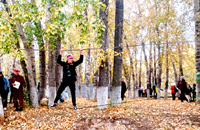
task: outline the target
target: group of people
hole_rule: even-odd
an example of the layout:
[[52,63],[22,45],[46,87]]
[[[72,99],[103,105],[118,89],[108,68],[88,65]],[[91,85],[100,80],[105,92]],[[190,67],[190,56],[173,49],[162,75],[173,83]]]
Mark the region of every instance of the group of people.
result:
[[193,102],[194,101],[196,97],[196,84],[193,84],[193,86],[191,86],[185,81],[184,76],[181,76],[179,81],[177,85],[173,85],[171,88],[172,98],[174,101],[176,97],[176,93],[179,93],[180,95],[181,102],[184,102],[182,101],[187,100],[189,103],[192,99],[191,97],[193,97]]
[[[18,69],[14,69],[14,73],[10,79],[5,78],[1,70],[0,73],[0,94],[2,98],[2,101],[4,110],[7,110],[7,101],[9,89],[11,89],[11,95],[10,102],[11,100],[13,95],[14,108],[15,106],[15,111],[22,111],[23,109],[23,90],[25,89],[26,85],[25,81],[23,77],[24,76],[19,75],[19,71]],[[61,56],[64,50],[60,50],[60,54],[57,59],[57,63],[61,65],[63,68],[63,76],[61,84],[57,92],[56,99],[55,97],[54,104],[50,107],[56,107],[59,98],[62,103],[63,101],[61,94],[65,89],[68,85],[69,87],[71,92],[73,107],[74,105],[74,110],[77,110],[76,104],[75,87],[76,75],[77,75],[75,70],[77,66],[83,62],[83,51],[84,50],[80,49],[80,57],[78,61],[73,61],[73,57],[71,54],[67,55],[67,61],[65,62],[61,61]],[[193,101],[196,94],[196,88],[195,83],[192,88],[190,85],[186,83],[183,76],[181,76],[179,81],[178,84],[171,87],[173,100],[175,100],[175,96],[176,92],[180,92],[180,98],[182,102],[186,98],[189,103],[191,99],[191,93],[193,93]],[[121,86],[121,98],[123,101],[125,97],[125,93],[127,89],[124,80],[124,78],[122,78]],[[155,84],[151,90],[150,89],[150,93],[151,95],[153,91],[156,98],[157,88]],[[139,96],[144,91],[139,89]],[[20,106],[18,109],[18,99],[19,101]],[[39,86],[38,89],[39,91]]]
[[[11,74],[11,78],[9,80],[6,78],[4,76],[1,70],[0,73],[0,95],[2,99],[2,103],[4,111],[5,110],[7,110],[7,102],[9,90],[11,91],[10,102],[11,103],[13,98],[14,106],[16,108],[15,111],[22,111],[23,109],[24,102],[23,101],[24,99],[23,94],[23,90],[25,90],[26,84],[24,79],[23,76],[19,75],[19,71],[18,69],[14,69],[14,73]],[[19,99],[19,104],[20,104],[18,108],[18,101]]]

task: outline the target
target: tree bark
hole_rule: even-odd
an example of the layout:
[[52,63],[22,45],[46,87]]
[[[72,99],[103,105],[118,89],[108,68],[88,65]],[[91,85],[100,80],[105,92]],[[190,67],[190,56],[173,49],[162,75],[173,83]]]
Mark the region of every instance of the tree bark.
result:
[[[90,49],[89,49],[87,53],[86,62],[86,69],[85,80],[86,86],[85,84],[86,88],[86,100],[90,100],[90,85],[89,87],[90,81]],[[90,48],[90,44],[89,47]]]
[[[86,82],[85,80],[86,86],[86,100],[90,100],[90,85],[89,87],[90,81],[90,59],[91,55],[90,57],[91,53],[90,55],[90,49],[89,49],[87,53],[86,62],[86,76],[85,74],[86,77],[85,78]],[[88,16],[87,7],[85,11],[86,20],[88,21]],[[89,48],[90,48],[90,44],[89,43]]]
[[23,42],[24,47],[26,50],[26,57],[28,70],[30,90],[30,97],[32,106],[35,108],[39,106],[38,102],[38,98],[36,85],[36,81],[35,64],[35,57],[33,49],[31,45],[31,43],[28,43],[27,45],[27,41],[28,41],[23,30],[20,22],[17,22],[17,28],[20,35],[20,37]]
[[174,61],[173,60],[172,55],[171,57],[171,61],[173,66],[174,72],[174,79],[175,77],[174,82],[175,80],[175,85],[178,85],[178,80],[177,73]]
[[169,65],[168,54],[169,50],[168,39],[168,34],[167,23],[167,19],[166,21],[166,25],[165,23],[166,32],[165,30],[166,36],[166,42],[167,40],[166,49],[166,77],[165,90],[164,99],[168,99],[168,91],[169,77]]
[[103,60],[101,61],[101,65],[99,67],[99,84],[97,90],[97,108],[100,109],[107,108],[108,106],[108,92],[109,78],[108,61],[108,56],[106,52],[109,46],[108,22],[108,12],[109,0],[101,0],[102,3],[106,5],[106,7],[104,11],[100,9],[100,17],[102,20],[105,26],[105,28],[104,35],[101,35],[101,41],[100,41],[102,45],[102,50],[103,48],[105,60]]
[[153,73],[153,77],[152,84],[155,85],[156,84],[157,86],[157,82],[156,78],[157,80],[156,75],[156,45],[154,43],[154,64]]
[[[56,64],[55,69],[55,73],[56,87],[56,91],[57,91],[60,85],[61,81],[61,66],[58,64]],[[60,50],[61,48],[61,39],[59,35],[58,38],[56,40],[56,50]],[[55,54],[55,61],[60,54],[59,51],[56,51]]]
[[139,88],[141,88],[141,78],[142,66],[142,53],[140,56],[140,63],[139,76]]
[[153,50],[152,45],[152,41],[150,44],[150,50],[149,63],[149,78],[148,76],[149,82],[149,87],[151,92],[152,81],[151,83],[151,77],[154,77],[152,75],[153,71],[152,64],[152,48]]
[[[134,67],[133,68],[134,64],[132,58],[131,51],[128,45],[127,41],[126,41],[126,45],[127,47],[130,60],[130,73],[132,73],[133,83],[134,97],[135,100],[135,86],[136,88],[135,84],[135,80]],[[128,95],[130,99],[132,99],[132,95],[130,83],[130,76],[128,75],[132,75],[128,73],[125,68],[126,68],[125,63],[122,65],[124,65],[123,68],[125,73],[127,85],[128,91]],[[126,36],[123,38],[126,40]]]
[[138,97],[139,93],[138,95],[138,78],[137,65],[137,52],[135,48],[135,76],[134,80],[136,81],[133,81],[134,85],[134,99]]
[[[48,58],[49,56],[48,63],[48,70],[49,78],[48,76],[49,90],[49,106],[53,105],[55,97],[56,97],[56,84],[55,69],[55,56],[53,55],[53,51],[49,51]],[[50,43],[49,44],[50,46]]]
[[115,30],[114,47],[115,47],[114,50],[116,53],[120,53],[120,55],[114,56],[114,60],[113,75],[113,80],[112,84],[111,93],[110,102],[115,106],[119,106],[119,105],[121,102],[121,87],[122,69],[122,63],[123,65],[122,56],[123,48],[120,46],[122,46],[123,32],[123,22],[124,16],[123,18],[124,8],[124,0],[116,0],[116,5],[115,22]]
[[99,68],[94,74],[93,85],[93,89],[92,100],[97,101],[97,92],[98,84],[99,80],[98,82],[99,74]]
[[[44,49],[45,49],[44,47],[44,43],[43,39],[42,35],[38,36],[40,37],[41,40],[42,38],[42,40],[39,45],[39,50],[40,48],[39,55],[39,84],[40,82],[39,91],[39,96],[38,98],[39,102],[42,98],[45,98],[45,94],[46,82],[46,57]],[[39,31],[41,30],[41,22],[39,22],[39,26],[40,30]],[[41,34],[41,32],[38,33]]]
[[[199,16],[200,12],[200,0],[194,0],[195,12],[194,11],[195,15],[195,58],[196,66],[195,64],[196,68],[196,73],[200,72],[200,20]],[[196,84],[196,103],[198,103],[199,105],[200,101],[200,82],[197,81]]]
[[182,49],[181,51],[181,45],[178,45],[178,49],[179,59],[179,77],[182,76],[183,76],[183,72],[182,63],[182,51],[181,53]]
[[83,97],[81,95],[81,65],[79,65],[78,80],[79,80],[79,97]]
[[[147,79],[147,97],[149,100],[150,96],[150,82],[149,75],[150,77],[150,72],[148,68],[149,68],[148,65],[147,54],[146,56],[145,46],[143,40],[143,34],[141,34],[141,38],[142,48],[144,56],[145,62],[146,71]],[[142,23],[142,16],[140,8],[139,0],[138,1],[139,14],[140,18],[140,23]],[[144,30],[143,24],[142,26],[142,30]]]
[[[159,35],[159,28],[158,30],[159,26],[159,23],[156,23],[156,29],[158,41],[158,67],[157,82],[157,99],[160,100],[160,95],[161,81],[162,67],[162,62],[161,47],[159,37],[160,33]],[[156,18],[157,20],[157,4],[155,0],[155,6]]]

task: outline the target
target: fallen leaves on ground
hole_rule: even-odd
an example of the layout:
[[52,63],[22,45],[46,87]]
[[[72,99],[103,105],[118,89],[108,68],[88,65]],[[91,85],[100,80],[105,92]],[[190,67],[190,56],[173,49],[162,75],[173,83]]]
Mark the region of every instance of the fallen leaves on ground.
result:
[[159,100],[142,98],[134,99],[126,99],[123,104],[119,107],[109,107],[106,109],[99,110],[95,107],[97,103],[93,101],[87,100],[84,98],[77,98],[77,105],[78,109],[77,111],[73,110],[71,99],[59,104],[56,108],[44,107],[33,108],[27,107],[21,112],[15,112],[14,109],[13,104],[9,104],[8,111],[5,111],[5,120],[1,123],[0,128],[3,129],[63,129],[81,129],[79,130],[88,129],[123,129],[121,130],[128,129],[142,130],[153,129],[158,129],[162,130],[167,129],[178,129],[187,129],[185,130],[194,129],[200,129],[200,105],[194,103],[187,103],[186,101],[183,103],[179,100],[172,101],[171,99],[165,100],[163,99]]

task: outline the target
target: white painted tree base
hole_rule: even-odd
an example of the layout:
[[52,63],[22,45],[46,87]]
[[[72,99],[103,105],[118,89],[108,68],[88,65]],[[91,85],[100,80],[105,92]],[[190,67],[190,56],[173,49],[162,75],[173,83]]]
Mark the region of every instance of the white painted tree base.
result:
[[93,87],[93,89],[92,100],[97,101],[97,94],[96,96],[97,92],[97,87]]
[[108,107],[108,86],[106,87],[98,87],[97,90],[97,109],[103,109]]
[[128,90],[128,96],[131,100],[133,98],[131,90]]
[[136,89],[134,93],[135,94],[135,98],[139,97],[138,89]]
[[32,107],[35,108],[39,107],[38,98],[37,88],[35,87],[30,87],[30,96]]
[[49,86],[49,101],[48,105],[51,106],[55,103],[54,102],[56,95],[56,87],[53,87]]
[[112,87],[111,85],[110,99],[110,103],[114,106],[118,106],[116,107],[120,106],[121,100],[121,86],[116,87]]
[[150,89],[147,89],[147,99],[150,99]]
[[0,118],[3,118],[4,116],[4,112],[2,103],[2,99],[0,95]]
[[160,88],[157,87],[157,100],[160,100]]
[[168,99],[168,89],[165,88],[165,92],[164,99]]
[[89,84],[87,84],[86,87],[86,100],[90,100],[90,91]]

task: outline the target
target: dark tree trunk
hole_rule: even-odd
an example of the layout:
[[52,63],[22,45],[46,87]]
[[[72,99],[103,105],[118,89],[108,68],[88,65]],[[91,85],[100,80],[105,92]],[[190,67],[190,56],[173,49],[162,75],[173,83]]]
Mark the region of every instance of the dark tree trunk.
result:
[[[56,64],[55,67],[55,73],[56,87],[56,91],[57,91],[60,85],[61,81],[61,66],[58,64]],[[61,39],[59,35],[58,38],[56,40],[56,50],[60,50],[61,48]],[[60,54],[60,52],[59,51],[55,51],[55,61]]]
[[[196,69],[196,73],[200,72],[200,21],[199,17],[200,9],[200,0],[194,0],[195,12],[195,37],[196,35],[195,43],[195,55]],[[198,80],[196,83],[196,103],[200,103],[200,83]]]
[[115,47],[114,50],[116,53],[120,53],[121,55],[114,56],[114,60],[113,75],[113,79],[111,91],[111,95],[110,100],[111,104],[116,105],[114,106],[119,106],[119,103],[121,103],[121,87],[122,69],[122,63],[123,65],[122,56],[123,48],[120,46],[122,46],[123,32],[123,22],[124,16],[123,18],[124,10],[124,0],[116,0],[116,5],[115,22],[115,30],[114,47]]
[[142,53],[140,56],[140,63],[139,76],[139,88],[141,88],[141,78],[142,66]]
[[[39,80],[40,84],[39,89],[39,94],[38,98],[39,102],[42,98],[45,98],[46,80],[46,57],[44,49],[45,49],[44,47],[44,43],[43,39],[41,32],[38,33],[41,34],[39,37],[41,38],[39,39],[42,39],[39,44],[40,51],[39,52]],[[39,22],[39,26],[41,30],[41,22]]]
[[176,85],[178,85],[178,80],[177,73],[174,61],[173,60],[172,55],[171,57],[171,61],[173,66],[174,72],[174,76],[175,80],[174,80]]
[[102,60],[99,69],[99,84],[97,90],[97,108],[100,109],[107,108],[108,106],[104,104],[108,104],[108,95],[109,75],[108,64],[108,60],[106,52],[107,48],[108,50],[109,45],[109,41],[108,26],[108,10],[109,0],[102,0],[100,1],[106,5],[106,9],[104,11],[100,9],[100,17],[105,25],[106,29],[105,27],[104,35],[101,36],[101,40],[102,48],[104,52],[105,60]]

